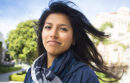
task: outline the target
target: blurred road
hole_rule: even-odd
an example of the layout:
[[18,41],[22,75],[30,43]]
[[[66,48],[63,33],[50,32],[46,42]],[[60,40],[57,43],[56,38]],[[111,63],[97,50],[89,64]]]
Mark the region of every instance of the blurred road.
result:
[[23,83],[21,82],[13,82],[9,81],[9,77],[11,74],[20,72],[24,70],[25,69],[20,69],[22,70],[12,72],[1,74],[0,75],[0,83]]

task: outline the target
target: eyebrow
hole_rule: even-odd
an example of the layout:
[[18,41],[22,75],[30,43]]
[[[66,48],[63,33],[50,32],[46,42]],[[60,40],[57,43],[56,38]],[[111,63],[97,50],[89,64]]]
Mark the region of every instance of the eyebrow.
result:
[[[65,24],[60,24],[60,26],[68,26],[69,28],[69,25]],[[44,23],[47,24],[51,24],[52,26],[52,23],[48,22]]]
[[45,24],[51,24],[53,23],[45,22]]

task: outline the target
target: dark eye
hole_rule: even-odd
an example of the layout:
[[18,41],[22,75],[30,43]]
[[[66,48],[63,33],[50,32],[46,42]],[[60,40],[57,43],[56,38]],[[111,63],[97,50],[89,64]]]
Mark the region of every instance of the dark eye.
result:
[[46,26],[43,28],[48,29],[52,28],[50,27],[52,26]]
[[60,27],[60,30],[65,31],[67,31],[67,29],[62,27],[61,29]]

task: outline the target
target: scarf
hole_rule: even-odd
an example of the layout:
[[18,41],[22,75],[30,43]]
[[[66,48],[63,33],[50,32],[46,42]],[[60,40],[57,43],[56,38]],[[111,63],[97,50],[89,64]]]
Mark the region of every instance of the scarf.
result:
[[69,71],[72,66],[76,61],[76,60],[73,55],[74,55],[74,53],[72,49],[69,49],[69,50],[55,58],[53,62],[51,67],[49,68],[46,67],[47,65],[46,66],[47,62],[47,55],[48,54],[44,53],[35,60],[32,65],[31,69],[31,73],[32,79],[34,82],[35,83],[63,83],[62,81],[67,72],[69,72]]

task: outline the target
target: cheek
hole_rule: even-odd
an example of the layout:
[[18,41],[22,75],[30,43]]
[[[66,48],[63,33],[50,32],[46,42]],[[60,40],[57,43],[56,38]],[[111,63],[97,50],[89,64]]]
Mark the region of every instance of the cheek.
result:
[[42,32],[42,41],[44,46],[45,42],[45,41],[47,37],[47,35],[43,30]]
[[72,44],[73,38],[72,34],[70,34],[72,33],[68,34],[62,37],[65,39],[63,40],[65,45],[66,46],[70,46]]
[[42,39],[44,39],[45,35],[44,31],[42,31]]

